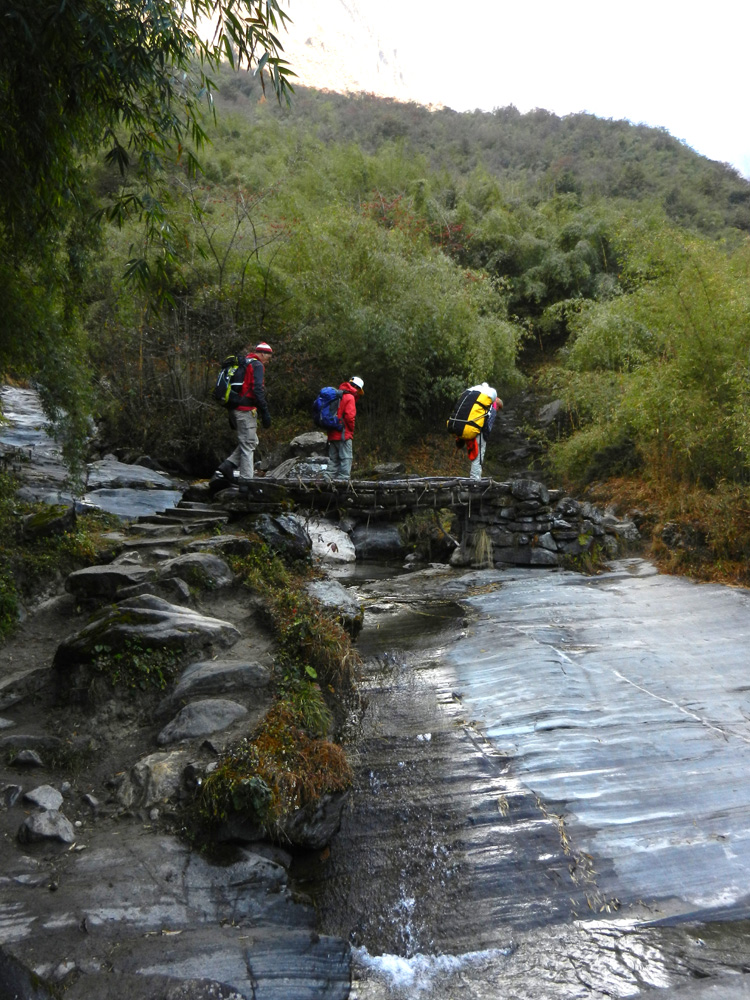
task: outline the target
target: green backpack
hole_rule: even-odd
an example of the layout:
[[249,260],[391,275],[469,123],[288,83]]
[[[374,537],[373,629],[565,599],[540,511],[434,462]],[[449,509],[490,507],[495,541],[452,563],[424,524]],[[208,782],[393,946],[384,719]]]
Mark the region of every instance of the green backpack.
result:
[[240,405],[242,399],[241,392],[244,381],[248,363],[248,358],[242,355],[234,354],[224,359],[215,384],[212,395],[222,406],[233,409]]

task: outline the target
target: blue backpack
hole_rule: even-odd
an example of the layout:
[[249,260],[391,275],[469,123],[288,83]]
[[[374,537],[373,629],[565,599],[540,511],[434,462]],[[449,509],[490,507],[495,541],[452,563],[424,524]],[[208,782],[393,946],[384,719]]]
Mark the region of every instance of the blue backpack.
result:
[[312,407],[314,424],[326,431],[344,431],[344,425],[338,414],[338,410],[343,394],[342,390],[331,387],[321,389]]

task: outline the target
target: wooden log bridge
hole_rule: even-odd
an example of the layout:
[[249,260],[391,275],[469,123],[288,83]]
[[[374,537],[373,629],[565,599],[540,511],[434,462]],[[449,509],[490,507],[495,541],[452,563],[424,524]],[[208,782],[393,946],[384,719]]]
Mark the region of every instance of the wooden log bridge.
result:
[[560,491],[549,491],[541,484],[529,481],[510,483],[497,482],[491,479],[474,480],[456,477],[409,477],[385,480],[359,480],[339,481],[298,477],[281,479],[268,477],[251,480],[247,496],[234,501],[239,505],[266,508],[291,505],[317,511],[322,514],[337,512],[350,514],[353,518],[399,519],[410,513],[428,509],[464,511],[470,516],[508,507],[519,500],[523,502],[535,501],[535,508],[561,495]]

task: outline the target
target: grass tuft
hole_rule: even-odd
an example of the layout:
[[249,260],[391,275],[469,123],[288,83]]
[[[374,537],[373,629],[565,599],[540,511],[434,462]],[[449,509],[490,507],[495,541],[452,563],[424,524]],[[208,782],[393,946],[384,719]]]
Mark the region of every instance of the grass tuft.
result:
[[344,791],[351,785],[352,775],[343,748],[308,732],[304,712],[292,698],[281,698],[269,712],[252,738],[243,741],[220,761],[219,765],[206,779],[201,788],[199,803],[200,818],[211,829],[235,814],[239,814],[262,826],[269,835],[276,838],[283,837],[284,820],[300,809],[314,806],[324,795]]

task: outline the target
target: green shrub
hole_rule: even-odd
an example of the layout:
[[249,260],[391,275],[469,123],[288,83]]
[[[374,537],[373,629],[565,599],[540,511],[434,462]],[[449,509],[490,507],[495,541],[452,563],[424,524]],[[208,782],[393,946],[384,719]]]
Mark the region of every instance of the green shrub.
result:
[[[645,474],[682,483],[698,483],[710,487],[724,480],[741,483],[750,480],[750,421],[747,416],[750,399],[750,283],[750,246],[731,251],[665,228],[629,232],[628,260],[622,280],[628,294],[584,310],[572,321],[577,334],[567,360],[568,373],[558,373],[571,412],[579,414],[579,442],[567,441],[553,449],[553,465],[581,483],[587,475],[632,471],[636,457]],[[609,376],[614,391],[607,402],[601,391]]]
[[94,647],[95,657],[92,662],[94,672],[104,677],[112,686],[141,692],[154,691],[163,691],[175,680],[181,665],[181,658],[173,649],[145,647],[142,642],[136,639],[126,641],[122,649],[115,650],[105,644]]
[[636,471],[642,464],[635,441],[625,428],[610,424],[597,423],[582,430],[554,446],[550,453],[550,463],[552,470],[566,481],[580,488],[592,482]]

